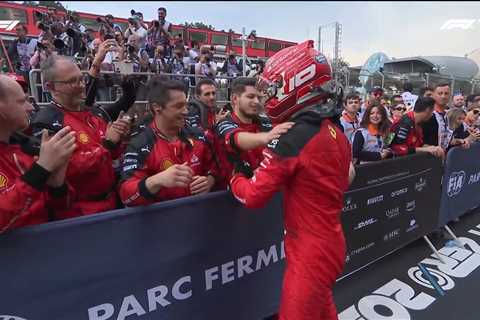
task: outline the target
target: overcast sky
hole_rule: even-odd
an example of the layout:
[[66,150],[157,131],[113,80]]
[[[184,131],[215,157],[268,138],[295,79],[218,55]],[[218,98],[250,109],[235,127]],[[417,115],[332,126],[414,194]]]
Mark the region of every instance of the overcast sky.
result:
[[[128,18],[132,9],[143,12],[145,20],[156,18],[156,10],[160,5],[167,8],[167,19],[173,23],[194,22],[202,22],[213,25],[217,30],[227,30],[231,28],[240,33],[243,26],[247,28],[247,34],[254,28],[258,36],[262,36],[298,42],[308,39],[318,40],[318,27],[337,21],[342,24],[341,55],[353,66],[362,65],[371,54],[380,51],[384,52],[390,57],[399,58],[418,55],[445,55],[462,56],[480,47],[480,2],[272,2],[173,2],[167,1],[143,2],[139,1],[123,2],[99,2],[61,1],[70,10],[101,14],[111,13],[115,16]],[[475,23],[467,30],[456,28],[449,30],[441,30],[442,25],[449,19],[475,19]],[[325,54],[333,53],[333,27],[323,34],[329,41],[325,45]]]

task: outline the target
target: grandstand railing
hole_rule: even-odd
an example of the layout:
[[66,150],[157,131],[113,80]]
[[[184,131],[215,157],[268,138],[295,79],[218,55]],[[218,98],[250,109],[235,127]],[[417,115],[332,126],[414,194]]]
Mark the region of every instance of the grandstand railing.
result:
[[[41,73],[41,69],[32,69],[29,73],[29,86],[31,95],[37,102],[38,106],[46,105],[49,103],[41,93],[43,92],[47,92]],[[195,86],[193,80],[198,82],[198,79],[207,78],[207,76],[191,74],[154,73],[152,72],[135,72],[130,74],[130,76],[146,76],[146,79],[138,80],[145,83],[153,76],[160,75],[167,76],[171,78],[175,78],[181,80],[188,81],[188,94],[187,98],[190,99],[194,94]],[[217,105],[221,106],[230,102],[229,97],[229,89],[231,82],[236,78],[225,76],[215,76],[214,80],[217,85]],[[109,90],[109,96],[118,98],[121,94],[121,88],[118,80],[112,87],[105,88]],[[125,76],[117,72],[110,71],[101,71],[99,75]],[[146,94],[142,94],[140,100],[135,101],[136,104],[147,104]],[[110,104],[115,102],[114,99],[101,101],[97,99],[96,103],[101,104]],[[81,70],[83,75],[89,72],[86,70]]]

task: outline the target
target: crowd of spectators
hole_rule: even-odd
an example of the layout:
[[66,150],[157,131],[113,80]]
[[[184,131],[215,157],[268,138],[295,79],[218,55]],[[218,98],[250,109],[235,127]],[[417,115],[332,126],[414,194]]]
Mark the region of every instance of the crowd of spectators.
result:
[[[16,73],[27,79],[30,69],[39,69],[42,63],[51,55],[72,56],[82,71],[88,71],[98,50],[99,43],[111,39],[116,40],[116,50],[108,53],[101,65],[103,84],[99,84],[98,97],[101,101],[115,100],[116,94],[111,88],[112,81],[118,86],[119,78],[111,75],[112,70],[124,74],[139,72],[169,74],[176,79],[183,82],[191,89],[200,78],[218,79],[219,75],[230,80],[243,74],[243,63],[232,50],[224,60],[214,57],[215,50],[214,46],[202,45],[193,40],[188,44],[183,40],[181,35],[173,35],[171,22],[167,21],[167,9],[161,6],[158,10],[158,18],[148,23],[144,21],[142,13],[132,10],[126,29],[113,22],[114,18],[111,14],[97,18],[98,28],[86,27],[79,22],[78,16],[70,12],[60,15],[55,8],[50,8],[47,13],[36,12],[37,26],[41,31],[38,39],[26,38],[27,28],[21,24],[16,27],[17,38],[9,47],[8,53]],[[264,65],[263,61],[255,65],[248,64],[246,72],[250,76],[255,76],[261,73]],[[44,86],[38,95],[41,102],[47,102],[50,97]],[[139,92],[140,98],[145,99],[146,94]],[[143,78],[142,86],[146,86],[146,78]]]
[[[362,103],[359,94],[347,94],[344,104],[344,110],[340,120],[346,135],[352,144],[353,157],[356,164],[377,161],[397,156],[401,156],[418,152],[427,152],[443,158],[448,150],[455,146],[466,148],[480,139],[480,94],[473,94],[466,97],[460,92],[456,92],[452,98],[452,104],[449,106],[450,96],[450,87],[448,83],[440,83],[432,88],[423,88],[420,92],[420,96],[414,95],[409,91],[390,97],[385,96],[382,88],[376,87],[371,90],[366,102]],[[408,103],[403,100],[407,96]]]

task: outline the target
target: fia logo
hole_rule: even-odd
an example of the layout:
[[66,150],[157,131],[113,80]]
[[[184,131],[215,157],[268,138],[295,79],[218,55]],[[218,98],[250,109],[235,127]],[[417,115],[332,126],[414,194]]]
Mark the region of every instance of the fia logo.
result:
[[464,171],[461,171],[457,172],[453,172],[450,176],[448,182],[447,193],[448,197],[453,197],[458,194],[459,194],[463,187],[465,183],[466,177],[466,175]]

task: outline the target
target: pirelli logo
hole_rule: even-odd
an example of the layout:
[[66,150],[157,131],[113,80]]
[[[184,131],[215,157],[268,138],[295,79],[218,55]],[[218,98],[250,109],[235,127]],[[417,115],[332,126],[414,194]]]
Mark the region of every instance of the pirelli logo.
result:
[[19,20],[0,20],[0,30],[12,31],[20,22]]

